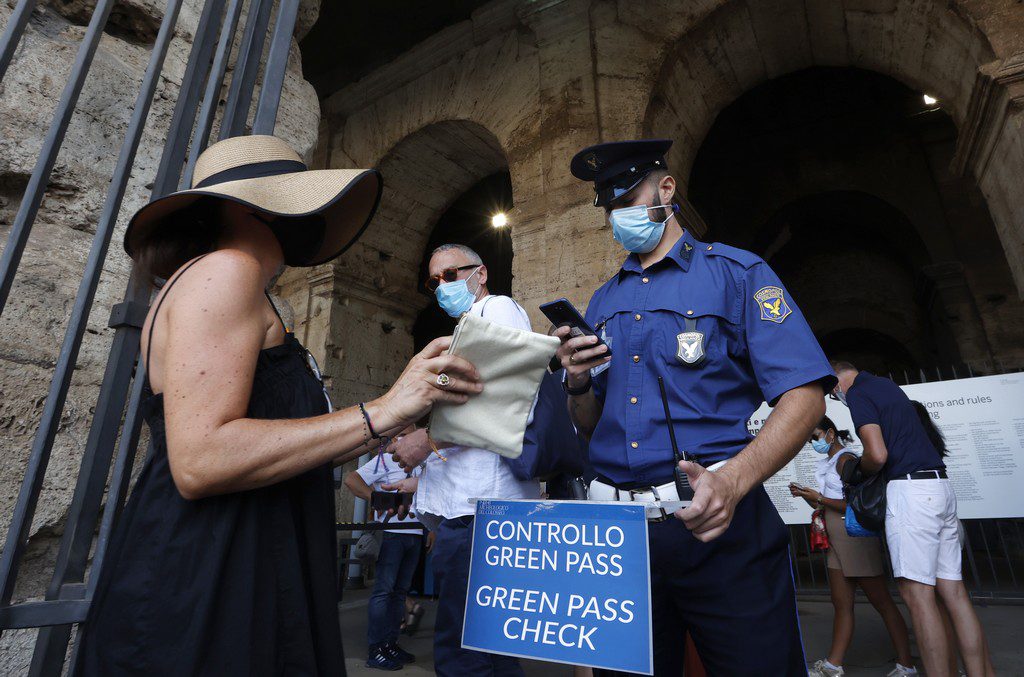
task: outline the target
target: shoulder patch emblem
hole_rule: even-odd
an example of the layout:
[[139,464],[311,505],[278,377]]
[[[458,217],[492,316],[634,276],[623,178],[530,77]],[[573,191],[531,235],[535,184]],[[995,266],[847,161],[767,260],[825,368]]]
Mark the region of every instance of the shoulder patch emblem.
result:
[[783,290],[779,287],[775,286],[766,286],[757,291],[753,297],[759,307],[761,320],[769,321],[781,324],[792,312],[785,299]]

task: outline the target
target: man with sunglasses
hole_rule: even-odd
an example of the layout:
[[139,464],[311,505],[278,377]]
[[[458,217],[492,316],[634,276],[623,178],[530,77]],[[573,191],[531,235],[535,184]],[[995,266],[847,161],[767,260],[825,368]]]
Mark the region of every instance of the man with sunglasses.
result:
[[[620,269],[592,297],[585,317],[614,355],[591,336],[570,337],[567,328],[556,333],[564,342],[557,354],[565,370],[570,412],[579,429],[590,437],[589,458],[597,477],[589,488],[590,500],[671,501],[680,498],[672,475],[676,464],[665,413],[668,406],[678,445],[688,459],[678,463],[695,491],[691,503],[671,517],[654,505],[648,508],[655,675],[680,674],[685,631],[690,632],[709,674],[805,675],[807,671],[800,637],[788,549],[788,532],[761,484],[796,455],[825,411],[823,394],[836,382],[831,368],[802,315],[771,268],[759,256],[722,244],[700,242],[679,223],[679,209],[673,202],[676,184],[663,159],[672,141],[644,140],[600,144],[583,150],[572,159],[571,172],[580,179],[594,182],[597,205],[610,223],[614,239],[629,253]],[[752,438],[745,424],[765,399],[775,408],[757,438]],[[658,379],[664,381],[664,405]]]
[[[470,498],[535,499],[541,497],[538,481],[518,481],[502,457],[487,450],[448,445],[428,438],[427,430],[420,430],[395,443],[394,459],[407,471],[424,464],[416,489],[415,510],[424,524],[436,534],[432,555],[432,564],[438,591],[438,607],[435,621],[434,656],[436,674],[442,677],[462,677],[468,675],[523,675],[518,659],[460,648],[467,593],[475,505],[470,503]],[[464,245],[446,244],[433,250],[425,287],[434,294],[441,308],[454,319],[471,312],[492,322],[530,331],[531,327],[526,311],[510,297],[491,295],[487,287],[487,269],[476,252]]]

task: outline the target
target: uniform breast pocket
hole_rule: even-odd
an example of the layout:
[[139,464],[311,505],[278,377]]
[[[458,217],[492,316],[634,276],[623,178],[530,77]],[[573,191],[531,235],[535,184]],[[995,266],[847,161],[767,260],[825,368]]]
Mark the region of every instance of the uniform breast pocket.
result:
[[726,358],[730,352],[730,344],[736,334],[736,327],[731,321],[727,308],[720,305],[710,304],[695,304],[664,309],[660,312],[665,315],[664,327],[660,337],[662,355],[668,364],[680,367],[697,369]]

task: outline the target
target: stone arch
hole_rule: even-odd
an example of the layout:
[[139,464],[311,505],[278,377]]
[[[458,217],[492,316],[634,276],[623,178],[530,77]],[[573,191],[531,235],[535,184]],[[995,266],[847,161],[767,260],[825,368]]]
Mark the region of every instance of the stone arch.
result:
[[758,2],[736,0],[715,4],[665,22],[678,28],[664,31],[669,47],[658,54],[658,65],[651,69],[651,89],[639,134],[668,136],[679,141],[668,158],[685,192],[696,152],[719,112],[751,88],[781,76],[814,66],[851,67],[878,72],[938,98],[960,131],[953,171],[973,175],[986,198],[1019,294],[1024,298],[1024,230],[1019,225],[1024,214],[1024,200],[1014,188],[1024,171],[1024,146],[1014,128],[1011,85],[1024,67],[1019,58],[1000,61],[988,38],[958,4],[927,0],[886,0],[868,3],[851,0],[824,3],[793,0]]
[[461,120],[432,123],[404,138],[386,153],[377,164],[386,180],[380,208],[366,234],[356,246],[351,257],[346,257],[338,264],[346,269],[374,271],[375,285],[389,301],[402,304],[416,314],[430,299],[417,290],[419,270],[424,248],[437,221],[454,201],[482,179],[509,168],[505,154],[496,136],[477,123]]
[[[926,110],[919,94],[886,75],[860,69],[816,67],[785,75],[752,88],[720,112],[703,142],[689,179],[689,196],[711,228],[706,237],[754,250],[767,257],[798,236],[784,230],[809,219],[833,231],[819,242],[821,251],[844,252],[835,261],[855,283],[852,296],[841,286],[796,283],[820,262],[819,251],[789,247],[795,265],[776,267],[819,331],[842,328],[843,322],[871,315],[874,329],[883,330],[912,346],[918,364],[970,363],[977,371],[988,372],[996,362],[1015,362],[1020,351],[1002,328],[1020,326],[1024,305],[1011,298],[1015,286],[986,203],[973,180],[949,175],[958,133],[951,116],[941,110]],[[843,298],[844,312],[834,312],[826,298]]]
[[384,176],[385,189],[379,210],[362,238],[334,264],[332,298],[345,309],[339,316],[345,324],[331,327],[329,342],[339,359],[334,386],[342,391],[367,396],[379,395],[392,383],[413,353],[412,329],[417,315],[431,299],[419,290],[419,271],[424,249],[438,219],[455,200],[483,178],[508,168],[505,154],[496,136],[479,124],[465,120],[448,120],[427,125],[397,142],[375,164]]
[[[538,55],[533,34],[519,25],[517,29],[500,33],[479,44],[469,44],[464,51],[436,64],[437,53],[417,49],[409,52],[410,61],[399,60],[327,98],[323,103],[326,130],[321,129],[321,137],[326,138],[325,163],[329,167],[380,166],[401,143],[435,124],[466,124],[471,133],[493,138],[494,145],[502,150],[512,177],[514,193],[526,196],[540,195],[542,188],[539,134],[541,111]],[[449,51],[466,37],[453,27],[430,38],[439,44],[449,37]],[[421,63],[411,62],[412,55],[419,55]],[[453,53],[441,50],[442,57]]]
[[896,0],[869,4],[845,2],[861,9],[846,8],[842,2],[821,3],[791,0],[763,3],[736,0],[723,4],[671,44],[655,79],[644,120],[645,133],[661,133],[682,141],[674,146],[669,164],[682,176],[687,176],[697,151],[719,112],[747,91],[764,82],[814,66],[851,67],[883,73],[915,89],[935,95],[960,127],[966,121],[978,68],[996,58],[987,39],[962,16],[949,10],[947,2]]

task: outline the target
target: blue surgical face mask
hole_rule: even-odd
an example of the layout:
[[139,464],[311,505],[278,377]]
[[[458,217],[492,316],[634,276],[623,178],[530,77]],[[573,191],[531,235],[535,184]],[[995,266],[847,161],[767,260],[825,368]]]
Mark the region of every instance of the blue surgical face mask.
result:
[[814,451],[820,454],[827,454],[831,447],[831,443],[830,443],[823,438],[818,440],[811,439],[811,445]]
[[468,280],[479,272],[479,267],[465,279],[440,284],[435,291],[435,295],[441,308],[450,316],[454,318],[460,317],[463,313],[468,312],[475,300],[475,294],[470,292],[467,284]]
[[651,252],[661,240],[666,225],[671,216],[663,222],[652,222],[648,215],[648,211],[661,208],[673,209],[671,205],[660,205],[653,207],[643,205],[616,209],[611,211],[608,217],[613,229],[613,236],[627,251],[640,254]]

